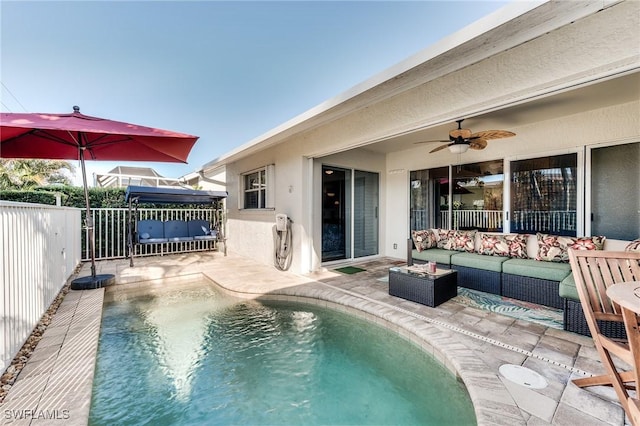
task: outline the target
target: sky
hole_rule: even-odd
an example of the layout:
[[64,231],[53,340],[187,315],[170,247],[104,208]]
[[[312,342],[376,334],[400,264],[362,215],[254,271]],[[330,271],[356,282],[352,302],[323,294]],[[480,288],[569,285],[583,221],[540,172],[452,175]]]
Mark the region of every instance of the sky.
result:
[[[191,172],[329,99],[333,98],[506,5],[504,1],[187,1],[0,1],[0,111],[67,113],[77,104],[85,114],[200,136],[185,164],[168,163],[87,161],[86,166],[90,185],[93,173],[106,173],[117,165],[151,167],[166,177],[176,178]],[[71,161],[77,169],[73,182],[82,184],[78,161]]]

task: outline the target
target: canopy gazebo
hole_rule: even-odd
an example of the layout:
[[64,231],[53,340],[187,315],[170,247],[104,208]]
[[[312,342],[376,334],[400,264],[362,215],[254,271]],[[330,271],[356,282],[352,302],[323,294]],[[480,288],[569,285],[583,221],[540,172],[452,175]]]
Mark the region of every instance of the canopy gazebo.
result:
[[[147,246],[160,247],[160,254],[164,254],[164,247],[168,245],[198,245],[206,249],[210,247],[212,243],[216,245],[222,243],[226,255],[225,236],[225,222],[224,200],[228,195],[226,191],[207,191],[186,189],[133,186],[128,186],[125,195],[125,200],[128,204],[128,256],[132,267],[137,246]],[[212,210],[212,214],[209,220],[205,220],[201,217],[169,217],[139,218],[139,204],[172,204],[210,206]]]

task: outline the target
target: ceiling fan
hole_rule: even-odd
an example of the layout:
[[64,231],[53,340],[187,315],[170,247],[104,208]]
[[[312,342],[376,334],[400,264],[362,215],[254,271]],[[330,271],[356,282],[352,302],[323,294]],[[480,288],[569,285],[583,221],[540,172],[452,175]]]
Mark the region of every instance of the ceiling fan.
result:
[[504,130],[490,130],[472,133],[470,129],[462,129],[461,124],[465,119],[455,121],[458,123],[458,128],[449,132],[449,140],[438,140],[418,142],[418,143],[441,142],[448,142],[437,147],[429,152],[432,153],[448,148],[453,153],[458,154],[466,152],[469,148],[479,150],[486,148],[488,140],[504,138],[515,136],[515,133]]

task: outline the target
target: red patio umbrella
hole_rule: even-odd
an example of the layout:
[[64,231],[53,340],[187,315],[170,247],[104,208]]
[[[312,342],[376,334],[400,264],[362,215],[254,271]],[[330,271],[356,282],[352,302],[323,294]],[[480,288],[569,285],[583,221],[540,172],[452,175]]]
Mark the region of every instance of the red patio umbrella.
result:
[[114,276],[109,274],[96,275],[95,266],[95,244],[93,230],[93,222],[89,201],[85,165],[85,159],[109,161],[129,161],[186,162],[189,152],[197,140],[196,136],[84,115],[79,112],[79,107],[73,106],[74,112],[69,114],[19,113],[0,113],[0,158],[51,159],[80,160],[84,187],[86,210],[85,225],[88,229],[91,258],[91,276],[79,278],[72,282],[72,288],[98,288],[113,282]]

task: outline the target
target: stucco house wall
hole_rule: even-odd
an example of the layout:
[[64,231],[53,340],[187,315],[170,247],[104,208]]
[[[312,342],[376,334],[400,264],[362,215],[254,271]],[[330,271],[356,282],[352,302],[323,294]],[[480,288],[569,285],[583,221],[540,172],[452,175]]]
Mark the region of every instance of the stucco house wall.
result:
[[[263,263],[273,263],[273,228],[275,213],[287,213],[293,220],[293,271],[304,273],[320,267],[321,234],[320,207],[322,164],[372,171],[380,174],[380,226],[379,255],[405,258],[408,233],[408,201],[409,171],[486,160],[523,158],[569,151],[583,153],[586,145],[640,140],[640,97],[637,79],[625,79],[640,72],[640,3],[634,1],[614,2],[548,2],[496,25],[483,21],[408,60],[396,74],[397,66],[382,78],[377,77],[364,88],[356,88],[353,95],[343,95],[306,113],[205,167],[226,166],[229,248]],[[416,145],[409,139],[438,126],[442,138],[458,118],[473,118],[487,130],[494,123],[515,132],[517,137],[491,141],[485,150],[455,155],[446,150],[428,154],[433,145]],[[241,174],[270,164],[275,165],[274,209],[244,210],[238,208]],[[583,100],[580,96],[587,93],[577,89],[616,79],[631,83],[627,93],[592,92]]]

